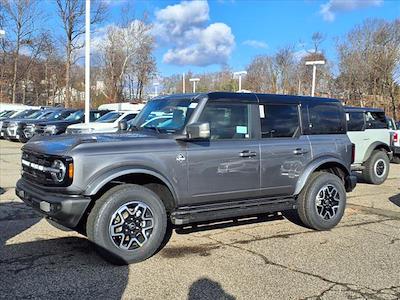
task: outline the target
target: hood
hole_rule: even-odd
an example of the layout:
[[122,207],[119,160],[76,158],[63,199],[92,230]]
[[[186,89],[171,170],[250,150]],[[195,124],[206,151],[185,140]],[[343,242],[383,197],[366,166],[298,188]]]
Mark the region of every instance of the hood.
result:
[[88,130],[89,129],[100,130],[109,129],[118,128],[118,125],[113,123],[104,123],[96,122],[92,122],[88,124],[83,123],[75,124],[68,127],[70,129]]
[[66,126],[64,127],[74,124],[81,123],[81,121],[79,120],[71,121],[61,120],[57,120],[49,121],[41,120],[43,121],[38,124],[42,126],[51,125],[57,125],[61,127]]
[[100,143],[123,142],[148,138],[156,139],[155,135],[136,133],[123,133],[119,134],[90,134],[68,135],[38,136],[34,136],[28,143],[23,146],[22,150],[38,153],[52,155],[60,155],[58,156],[68,155],[69,151],[82,144],[87,143]]

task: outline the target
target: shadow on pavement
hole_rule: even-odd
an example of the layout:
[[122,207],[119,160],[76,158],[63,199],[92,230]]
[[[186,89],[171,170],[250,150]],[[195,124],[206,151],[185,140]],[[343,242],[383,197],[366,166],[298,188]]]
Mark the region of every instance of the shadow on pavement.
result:
[[396,205],[396,206],[400,207],[400,194],[399,194],[389,197],[389,201]]
[[237,298],[225,292],[219,283],[214,281],[207,278],[201,278],[195,282],[190,286],[188,296],[188,300],[197,300],[212,299],[216,299],[233,300]]
[[94,299],[121,299],[127,283],[129,273],[128,266],[117,267],[106,262],[97,256],[92,245],[86,238],[70,237],[51,239],[37,239],[33,241],[19,243],[15,239],[10,242],[12,238],[22,233],[41,220],[35,212],[24,204],[16,202],[0,202],[0,298],[46,298],[69,299],[73,298]]

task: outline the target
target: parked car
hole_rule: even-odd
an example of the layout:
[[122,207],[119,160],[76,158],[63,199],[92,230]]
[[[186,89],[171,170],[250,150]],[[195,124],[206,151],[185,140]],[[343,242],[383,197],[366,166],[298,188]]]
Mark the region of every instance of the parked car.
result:
[[[137,117],[135,132],[110,134],[67,135],[38,140],[26,144],[22,149],[22,178],[17,182],[16,193],[27,204],[54,222],[83,233],[95,244],[98,252],[107,260],[120,264],[139,262],[153,255],[167,242],[173,227],[187,226],[194,223],[279,211],[295,211],[305,225],[316,230],[328,230],[337,225],[343,216],[346,203],[346,191],[351,191],[356,186],[356,178],[350,171],[353,153],[352,144],[346,134],[345,112],[339,101],[332,99],[276,95],[227,93],[164,96],[149,102]],[[155,111],[173,115],[172,119],[154,126],[141,126],[154,116]]]
[[122,121],[128,122],[136,117],[139,112],[137,111],[113,111],[109,112],[93,122],[86,124],[84,123],[71,125],[67,127],[66,133],[69,134],[97,133],[108,133],[117,132],[119,128],[119,123]]
[[355,143],[355,159],[351,169],[357,171],[361,171],[365,181],[372,184],[382,184],[386,179],[389,173],[390,165],[390,161],[392,158],[392,151],[390,147],[390,133],[384,111],[376,108],[352,107],[345,107],[348,127],[348,135],[352,143]]
[[21,139],[26,142],[27,140],[24,136],[24,130],[27,123],[33,123],[39,121],[44,121],[59,113],[61,109],[39,109],[36,113],[24,118],[15,118],[10,121],[7,126],[6,131],[5,138],[9,140],[18,141]]
[[58,109],[54,110],[49,110],[52,112],[38,119],[32,120],[24,120],[19,122],[19,125],[16,133],[16,137],[20,142],[25,143],[32,138],[35,134],[36,126],[38,123],[58,121],[59,120],[63,120],[69,116],[73,113],[77,111],[76,109]]
[[[40,123],[37,124],[35,128],[35,134],[40,135],[57,135],[65,133],[68,126],[84,122],[85,115],[84,110],[78,110],[66,118],[62,120],[57,120]],[[104,110],[90,110],[90,121],[92,122],[96,120],[110,111]]]
[[399,128],[400,122],[395,122],[392,118],[388,118],[388,123],[391,136],[391,146],[393,154],[392,162],[399,164],[400,164],[400,126]]
[[10,123],[19,120],[26,118],[34,118],[41,115],[43,111],[39,109],[27,109],[29,110],[20,111],[13,113],[10,117],[0,120],[0,134],[1,138],[7,138],[8,133],[7,129],[8,129]]

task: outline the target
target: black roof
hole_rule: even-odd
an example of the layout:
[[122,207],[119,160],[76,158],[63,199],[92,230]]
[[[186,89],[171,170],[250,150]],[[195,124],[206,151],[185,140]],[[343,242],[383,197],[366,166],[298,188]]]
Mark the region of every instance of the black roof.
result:
[[211,92],[207,93],[203,93],[177,94],[162,96],[153,99],[153,100],[162,99],[195,99],[199,98],[206,97],[210,100],[219,101],[217,100],[232,99],[237,99],[241,101],[253,103],[268,102],[273,102],[298,103],[312,102],[335,103],[340,103],[340,101],[336,99],[306,96],[287,95],[275,94],[246,93],[222,92]]
[[380,108],[376,108],[362,107],[353,107],[347,106],[344,108],[346,112],[379,112],[384,113],[384,110]]

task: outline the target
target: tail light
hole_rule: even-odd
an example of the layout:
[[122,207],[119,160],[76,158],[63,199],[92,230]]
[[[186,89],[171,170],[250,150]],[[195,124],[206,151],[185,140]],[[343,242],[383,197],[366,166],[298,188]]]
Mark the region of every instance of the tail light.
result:
[[355,160],[355,145],[356,144],[352,143],[352,148],[351,161],[352,165],[353,164]]
[[393,137],[393,142],[396,143],[399,141],[399,136],[397,132],[394,132]]

